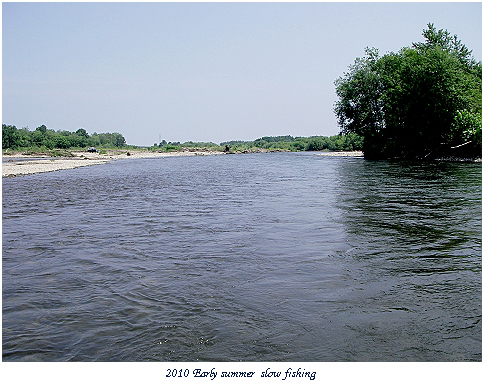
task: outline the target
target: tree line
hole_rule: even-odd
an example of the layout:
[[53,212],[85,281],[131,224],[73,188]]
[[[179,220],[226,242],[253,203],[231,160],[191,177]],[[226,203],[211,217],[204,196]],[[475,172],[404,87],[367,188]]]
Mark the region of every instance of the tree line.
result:
[[120,148],[126,146],[126,141],[122,134],[118,133],[94,133],[90,136],[85,129],[81,128],[74,132],[63,130],[57,130],[49,129],[44,125],[39,126],[33,132],[26,128],[19,129],[14,125],[10,125],[2,124],[2,149],[18,149],[34,147],[52,149],[57,148],[62,149],[91,147],[112,148]]
[[[243,151],[248,151],[261,149],[272,150],[299,151],[320,151],[324,150],[341,151],[361,150],[363,146],[363,138],[356,134],[350,133],[345,135],[340,134],[328,137],[324,136],[294,137],[289,135],[283,136],[265,136],[252,141],[229,141],[218,144],[211,142],[196,142],[190,141],[182,143],[178,142],[168,142],[164,140],[158,144],[156,143],[148,149],[154,150],[173,151],[181,150],[185,148],[203,148],[215,151],[224,151],[228,147],[232,152]],[[20,150],[28,148],[47,149],[63,149],[92,147],[103,148],[119,148],[126,147],[126,141],[121,133],[94,133],[90,136],[85,129],[81,128],[74,132],[63,130],[54,130],[42,125],[31,131],[27,128],[18,129],[15,125],[2,124],[2,149]]]
[[335,81],[336,91],[339,100],[333,106],[342,134],[356,133],[364,138],[363,150],[365,157],[373,159],[384,158],[430,159],[447,155],[482,156],[482,63],[475,60],[471,52],[455,35],[451,35],[447,30],[438,30],[430,22],[423,32],[424,42],[415,43],[410,47],[404,47],[397,53],[391,52],[381,56],[376,48],[366,48],[364,58],[357,58],[346,73]]
[[336,151],[353,151],[362,150],[363,146],[363,138],[355,133],[349,133],[344,135],[342,134],[326,137],[328,136],[293,137],[289,135],[283,136],[265,136],[252,141],[230,141],[221,143],[220,146],[228,146],[236,150],[249,150],[253,148],[258,148],[270,150],[305,151],[321,151],[325,150]]
[[227,151],[227,147],[230,152],[247,152],[256,151],[262,149],[272,151],[289,151],[293,152],[302,151],[321,151],[325,150],[336,151],[355,151],[363,149],[363,138],[356,134],[350,133],[346,135],[341,134],[328,137],[324,136],[298,137],[294,137],[289,135],[283,136],[265,136],[252,141],[243,141],[239,140],[223,142],[219,144],[211,142],[167,142],[164,140],[158,144],[156,143],[149,149],[154,150],[161,150],[165,151],[180,150],[184,148],[203,148],[216,151]]

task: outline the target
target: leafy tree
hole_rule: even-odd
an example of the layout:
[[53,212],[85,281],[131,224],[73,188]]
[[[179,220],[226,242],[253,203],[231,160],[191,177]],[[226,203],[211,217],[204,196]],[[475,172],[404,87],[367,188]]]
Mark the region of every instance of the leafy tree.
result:
[[88,137],[89,139],[89,134],[87,132],[84,128],[79,128],[76,132],[77,135],[83,137],[87,139]]
[[44,125],[42,125],[38,127],[37,126],[36,131],[38,131],[43,134],[45,134],[47,130],[47,127]]
[[296,140],[293,144],[293,148],[297,151],[302,151],[306,150],[306,146],[304,142],[301,140]]
[[458,59],[462,64],[471,68],[475,67],[478,63],[472,56],[472,51],[467,48],[458,38],[457,35],[452,35],[446,30],[437,30],[433,24],[431,23],[427,24],[428,29],[423,31],[423,36],[426,40],[425,42],[413,43],[413,47],[420,52],[425,52],[436,48],[449,53]]
[[76,132],[72,132],[64,130],[58,130],[57,132],[42,125],[38,127],[32,132],[26,128],[18,129],[14,126],[2,124],[2,149],[13,148],[26,148],[31,146],[38,147],[45,147],[51,149],[57,148],[66,149],[75,147],[80,148],[90,146],[121,147],[126,145],[125,138],[119,133],[106,133],[100,134],[94,133],[91,138],[85,129],[79,128]]
[[337,151],[346,150],[361,150],[363,145],[363,138],[355,133],[351,133],[346,135],[341,134],[329,137],[323,136],[300,137],[284,136],[279,136],[271,137],[267,136],[251,141],[233,141],[220,143],[220,146],[228,145],[233,151],[242,150],[249,150],[253,148],[262,148],[270,150],[308,151],[312,151],[333,150]]
[[33,132],[30,134],[31,138],[32,145],[36,145],[38,146],[42,145],[43,140],[45,139],[45,135],[40,131],[37,130]]
[[32,134],[27,128],[17,129],[17,147],[28,147],[32,145],[32,141],[31,134]]
[[118,147],[122,147],[126,145],[126,143],[125,139],[122,134],[118,133],[112,133],[113,141],[114,146]]
[[432,23],[423,33],[425,43],[414,43],[412,47],[404,47],[397,53],[389,53],[381,57],[375,49],[366,49],[366,55],[363,59],[358,58],[346,74],[335,81],[336,92],[339,99],[335,104],[334,110],[342,133],[355,133],[364,137],[363,149],[366,158],[431,158],[446,154],[452,154],[454,149],[466,145],[468,153],[480,154],[481,150],[482,65],[473,59],[470,51],[457,38],[442,30],[437,31]]
[[99,133],[94,132],[88,142],[90,146],[111,147],[122,147],[126,145],[125,137],[119,133],[103,133],[97,134]]
[[8,125],[2,124],[2,148],[5,149],[10,148],[14,148],[17,146],[18,142],[18,135],[16,126],[12,125]]

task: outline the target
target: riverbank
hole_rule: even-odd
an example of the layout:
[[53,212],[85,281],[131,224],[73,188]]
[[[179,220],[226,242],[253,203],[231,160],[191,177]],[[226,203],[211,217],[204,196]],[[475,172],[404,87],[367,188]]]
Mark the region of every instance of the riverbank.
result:
[[93,153],[85,151],[71,151],[72,157],[58,157],[52,158],[45,154],[40,154],[36,153],[27,155],[21,153],[3,154],[3,160],[9,159],[2,163],[2,177],[14,177],[24,175],[70,169],[88,166],[103,164],[113,161],[124,159],[154,158],[161,157],[184,156],[193,156],[220,155],[225,153],[206,150],[186,150],[178,152],[157,152],[134,150],[108,150],[101,153],[97,152]]
[[[101,152],[96,152],[78,151],[66,152],[71,157],[52,157],[48,154],[44,153],[30,153],[26,154],[21,152],[3,153],[2,173],[2,177],[15,177],[25,175],[63,170],[102,164],[117,160],[126,159],[153,158],[179,156],[198,156],[251,153],[258,153],[279,152],[282,150],[270,150],[261,148],[257,148],[245,151],[223,152],[197,148],[187,148],[181,151],[173,152],[138,150],[105,150]],[[323,152],[317,154],[320,156],[344,156],[363,157],[362,151],[336,151],[334,152]]]
[[331,151],[329,152],[323,152],[318,154],[318,156],[324,156],[343,157],[363,157],[364,155],[362,151]]
[[[25,175],[71,169],[87,166],[103,164],[116,160],[127,159],[152,158],[180,156],[199,156],[232,154],[255,153],[280,152],[276,151],[257,148],[257,151],[237,151],[228,153],[224,152],[201,149],[185,149],[181,151],[173,152],[152,151],[140,150],[107,150],[102,153],[97,152],[93,153],[85,151],[77,151],[69,152],[70,157],[52,157],[44,153],[31,153],[27,154],[20,152],[8,154],[3,153],[2,173],[2,177],[15,177]],[[316,156],[343,157],[364,157],[363,152],[359,151],[330,151],[317,153]],[[464,162],[481,162],[482,159],[443,158],[437,161]]]

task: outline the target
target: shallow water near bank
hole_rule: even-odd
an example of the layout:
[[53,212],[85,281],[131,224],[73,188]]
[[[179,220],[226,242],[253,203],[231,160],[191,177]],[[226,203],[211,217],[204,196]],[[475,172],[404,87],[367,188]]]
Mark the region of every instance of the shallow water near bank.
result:
[[157,158],[117,161],[102,165],[3,180],[3,361],[465,361],[482,359],[481,254],[482,164],[373,162],[358,158],[316,156],[312,153],[275,153],[267,154]]

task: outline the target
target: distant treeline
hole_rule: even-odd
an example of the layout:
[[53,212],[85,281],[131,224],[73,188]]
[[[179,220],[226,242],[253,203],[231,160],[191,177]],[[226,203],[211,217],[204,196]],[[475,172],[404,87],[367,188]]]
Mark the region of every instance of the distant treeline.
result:
[[[354,133],[344,135],[340,134],[328,137],[324,136],[294,137],[289,135],[283,136],[265,136],[252,141],[229,141],[218,144],[211,142],[196,142],[190,141],[182,143],[178,142],[167,142],[163,140],[160,144],[155,143],[149,150],[174,151],[193,148],[206,149],[216,151],[226,151],[228,146],[229,152],[248,152],[261,150],[304,151],[320,151],[324,150],[337,151],[346,151],[361,150],[363,146],[363,138]],[[2,148],[16,150],[34,149],[43,150],[95,147],[100,148],[118,148],[127,147],[125,138],[119,133],[94,133],[90,136],[83,127],[74,132],[63,130],[54,130],[42,125],[31,131],[27,128],[18,129],[15,125],[2,124]]]
[[57,130],[49,129],[44,125],[39,126],[33,132],[26,128],[19,129],[15,126],[2,124],[2,149],[15,149],[30,148],[34,147],[52,149],[56,148],[63,149],[92,147],[111,148],[115,147],[118,148],[126,146],[126,141],[122,134],[118,133],[99,133],[88,134],[85,129],[81,128],[74,132],[70,132],[65,130]]
[[223,146],[228,146],[235,149],[240,149],[261,148],[271,150],[308,151],[320,151],[324,150],[339,151],[348,151],[361,150],[363,146],[363,138],[353,133],[345,135],[336,135],[328,137],[324,136],[294,137],[289,135],[285,136],[265,136],[255,140],[246,142],[240,141],[234,141],[224,142],[219,145]]
[[227,146],[231,152],[256,150],[259,149],[293,151],[320,151],[324,150],[337,151],[348,151],[361,150],[363,147],[363,138],[354,133],[350,133],[346,135],[336,135],[328,137],[324,136],[298,137],[294,137],[289,135],[283,136],[265,136],[252,141],[229,141],[218,144],[211,142],[193,142],[191,141],[183,143],[177,142],[169,142],[163,141],[158,144],[155,143],[151,149],[174,150],[185,148],[205,148],[213,150],[226,150]]

